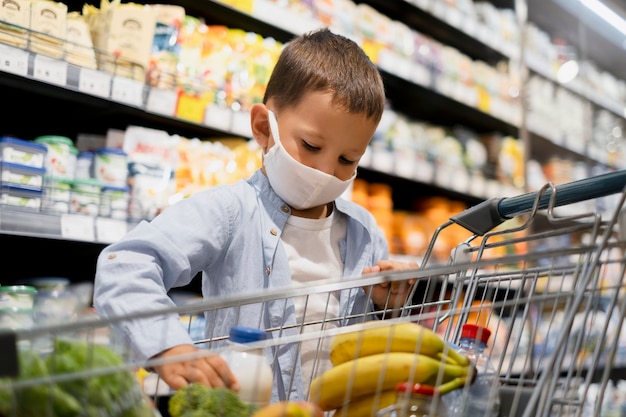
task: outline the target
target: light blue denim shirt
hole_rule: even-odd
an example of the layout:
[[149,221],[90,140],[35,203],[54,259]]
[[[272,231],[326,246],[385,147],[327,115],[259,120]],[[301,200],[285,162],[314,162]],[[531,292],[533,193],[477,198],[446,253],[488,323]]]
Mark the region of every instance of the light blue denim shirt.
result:
[[[274,192],[262,172],[258,170],[251,178],[232,185],[218,186],[202,191],[167,208],[152,220],[141,222],[121,240],[105,248],[98,258],[94,294],[94,304],[100,317],[132,317],[135,313],[175,306],[167,294],[170,289],[187,285],[198,273],[202,273],[202,291],[204,297],[229,297],[245,293],[262,293],[265,289],[284,288],[291,284],[290,267],[281,243],[281,234],[291,210]],[[347,236],[340,246],[344,267],[344,277],[357,277],[364,268],[389,257],[387,242],[370,213],[354,203],[339,198],[336,202],[336,209],[348,216]],[[128,343],[140,362],[168,348],[191,341],[189,333],[177,317],[169,315],[137,320],[123,320],[118,327],[119,335]],[[292,301],[283,299],[259,305],[215,310],[205,314],[207,337],[228,335],[230,328],[235,325],[263,328],[294,324],[296,320]],[[301,390],[299,357],[294,346],[278,347],[279,352],[266,352],[275,369],[274,399],[298,399],[307,397]],[[340,317],[371,311],[371,303],[361,288],[341,292],[340,301]]]

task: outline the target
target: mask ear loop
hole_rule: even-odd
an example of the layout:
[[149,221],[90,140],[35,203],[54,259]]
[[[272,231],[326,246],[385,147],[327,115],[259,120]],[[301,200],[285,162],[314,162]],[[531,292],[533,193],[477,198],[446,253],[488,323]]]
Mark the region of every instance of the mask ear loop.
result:
[[268,109],[268,117],[270,129],[270,132],[272,135],[276,144],[281,145],[277,120],[274,112],[273,111]]

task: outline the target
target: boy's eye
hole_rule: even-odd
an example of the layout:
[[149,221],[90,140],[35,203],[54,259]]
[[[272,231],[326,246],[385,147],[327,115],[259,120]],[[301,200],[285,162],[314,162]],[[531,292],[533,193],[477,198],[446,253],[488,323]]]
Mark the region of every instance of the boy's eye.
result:
[[304,147],[305,148],[312,151],[316,151],[320,149],[319,148],[308,143],[309,142],[303,141],[302,142],[302,143]]
[[357,162],[344,157],[340,157],[340,162],[343,164],[348,165],[352,165],[356,163]]

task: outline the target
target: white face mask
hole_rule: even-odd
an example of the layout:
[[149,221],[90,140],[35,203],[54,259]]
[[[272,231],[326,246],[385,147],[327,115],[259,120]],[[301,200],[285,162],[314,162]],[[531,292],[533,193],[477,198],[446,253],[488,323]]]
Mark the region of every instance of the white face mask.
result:
[[263,156],[263,162],[268,179],[275,192],[288,204],[293,208],[301,210],[323,205],[335,200],[351,185],[356,176],[356,171],[350,179],[343,181],[336,177],[305,165],[296,160],[285,150],[280,141],[277,121],[273,112],[268,110],[270,127],[275,143],[273,147]]

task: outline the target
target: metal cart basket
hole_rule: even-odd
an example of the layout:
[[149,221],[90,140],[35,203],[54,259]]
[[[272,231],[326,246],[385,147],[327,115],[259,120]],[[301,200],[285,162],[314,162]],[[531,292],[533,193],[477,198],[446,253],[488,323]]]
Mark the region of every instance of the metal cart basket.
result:
[[[24,390],[101,377],[122,372],[144,371],[167,361],[161,358],[138,364],[125,343],[116,337],[115,324],[155,316],[178,315],[202,349],[197,355],[220,353],[228,347],[226,334],[212,334],[220,313],[237,315],[245,311],[258,311],[259,325],[272,337],[251,345],[264,347],[269,363],[285,375],[275,387],[275,400],[310,399],[308,386],[333,366],[328,360],[333,338],[370,327],[412,321],[435,331],[453,349],[464,323],[477,323],[491,330],[489,354],[499,374],[498,391],[502,402],[500,416],[599,416],[611,403],[622,369],[626,369],[626,341],[621,333],[626,311],[625,276],[626,220],[624,213],[626,171],[618,171],[558,186],[549,184],[537,191],[516,197],[491,199],[454,217],[437,229],[418,269],[323,280],[309,286],[269,289],[261,293],[200,300],[165,309],[136,312],[123,317],[82,319],[69,322],[0,332],[0,350],[4,377],[0,377],[0,401],[15,401]],[[122,358],[115,364],[97,365],[97,352],[86,353],[84,370],[72,372],[49,372],[33,377],[18,377],[17,359],[23,351],[53,352],[57,341],[71,338],[91,347],[107,344]],[[411,282],[411,297],[404,305],[375,308],[369,301],[347,312],[332,313],[330,307],[341,299],[362,296],[375,285],[404,284]],[[473,235],[458,243],[447,263],[432,262],[431,253],[439,235],[451,225],[461,225]],[[340,407],[327,415],[350,415],[345,411],[352,400],[350,387],[363,382],[348,378],[346,386],[331,388],[345,394]],[[383,391],[384,365],[370,382],[374,387],[368,395],[374,404]],[[41,400],[48,406],[42,416],[56,416],[50,393]],[[440,371],[424,382],[437,386],[445,381]],[[165,401],[154,387],[148,392],[155,402]],[[191,360],[192,355],[168,360]],[[302,311],[295,319],[294,304]],[[415,353],[424,351],[417,343]],[[364,415],[376,415],[373,408]],[[111,411],[99,415],[116,415]]]

